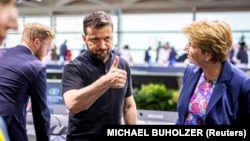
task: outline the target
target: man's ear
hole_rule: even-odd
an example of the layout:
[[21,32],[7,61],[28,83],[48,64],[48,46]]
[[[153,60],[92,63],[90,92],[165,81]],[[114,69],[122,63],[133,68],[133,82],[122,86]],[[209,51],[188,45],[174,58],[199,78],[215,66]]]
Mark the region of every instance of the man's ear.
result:
[[84,34],[82,34],[82,38],[85,43],[86,41],[86,35]]
[[35,48],[37,49],[38,48],[40,43],[40,39],[36,38],[35,38],[33,42]]
[[212,53],[210,52],[206,52],[206,57],[207,55],[206,60],[211,60],[212,58]]

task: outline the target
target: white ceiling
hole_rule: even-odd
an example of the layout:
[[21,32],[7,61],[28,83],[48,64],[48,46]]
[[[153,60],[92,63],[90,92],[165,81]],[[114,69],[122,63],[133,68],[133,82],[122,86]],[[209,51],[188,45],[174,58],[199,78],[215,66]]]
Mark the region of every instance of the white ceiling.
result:
[[126,14],[133,13],[141,13],[178,12],[213,11],[250,11],[250,0],[42,0],[40,3],[36,0],[18,0],[17,6],[21,15],[59,15],[80,14],[84,14],[91,11],[98,10],[103,10],[109,12],[113,12],[113,14],[117,13],[118,11]]

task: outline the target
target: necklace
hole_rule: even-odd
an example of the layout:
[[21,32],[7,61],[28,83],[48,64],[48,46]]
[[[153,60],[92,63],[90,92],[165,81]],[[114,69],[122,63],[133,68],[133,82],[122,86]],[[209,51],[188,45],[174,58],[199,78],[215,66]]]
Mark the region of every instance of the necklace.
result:
[[212,80],[208,80],[205,76],[203,72],[204,79],[206,83],[212,83],[212,85],[216,85],[217,79],[218,78],[213,78]]

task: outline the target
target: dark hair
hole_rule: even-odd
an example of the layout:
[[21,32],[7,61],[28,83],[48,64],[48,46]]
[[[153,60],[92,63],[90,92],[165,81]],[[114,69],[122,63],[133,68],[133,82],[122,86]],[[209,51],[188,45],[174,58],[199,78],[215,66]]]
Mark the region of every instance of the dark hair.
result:
[[0,0],[0,7],[2,5],[15,4],[16,1],[14,0]]
[[113,24],[111,16],[107,13],[103,11],[96,11],[91,13],[90,13],[85,16],[83,20],[83,30],[84,34],[87,34],[87,27],[99,28],[103,27],[107,25],[111,25],[113,31]]

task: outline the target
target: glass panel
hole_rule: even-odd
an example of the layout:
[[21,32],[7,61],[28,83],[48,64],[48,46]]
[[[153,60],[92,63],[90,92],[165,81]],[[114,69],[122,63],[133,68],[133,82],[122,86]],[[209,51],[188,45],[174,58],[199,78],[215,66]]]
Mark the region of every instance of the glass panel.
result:
[[174,14],[132,14],[126,14],[122,15],[121,20],[121,31],[125,32],[128,31],[164,31],[168,30],[173,31],[178,30],[178,31],[187,23],[191,22],[193,18],[192,13],[176,13]]
[[199,19],[218,19],[226,22],[231,25],[232,30],[248,30],[249,33],[250,27],[249,25],[250,21],[250,12],[205,12],[203,13],[197,13],[196,17],[197,21]]
[[38,16],[40,17],[26,17],[24,18],[24,22],[25,24],[31,22],[36,22],[47,25],[47,26],[51,27],[51,21],[50,17],[46,16],[48,17],[44,17]]
[[57,28],[55,28],[57,32],[71,32],[69,33],[76,32],[82,32],[83,30],[83,16],[59,16],[55,18],[55,27]]
[[[82,16],[57,16],[55,19],[56,31],[59,32],[71,32],[69,33],[76,32],[81,32],[82,34],[83,30],[83,21],[84,15]],[[112,18],[114,26],[114,32],[118,31],[117,30],[117,25],[118,23],[117,16],[112,16]]]
[[[121,43],[120,49],[124,47],[126,44],[129,45],[131,51],[133,55],[134,58],[133,59],[135,63],[140,63],[144,62],[144,52],[148,47],[151,46],[152,50],[152,61],[155,62],[156,54],[156,49],[158,45],[158,42],[161,42],[163,46],[166,42],[169,42],[171,47],[173,47],[176,49],[177,53],[181,55],[184,51],[184,46],[186,45],[187,41],[186,37],[180,32],[175,32],[177,33],[132,33],[122,34],[121,37],[122,38]],[[143,54],[141,56],[138,54],[136,54],[140,52],[143,52]]]

